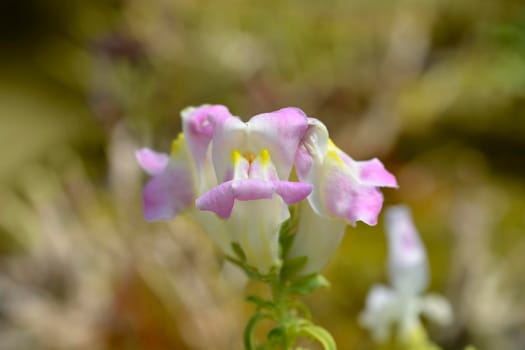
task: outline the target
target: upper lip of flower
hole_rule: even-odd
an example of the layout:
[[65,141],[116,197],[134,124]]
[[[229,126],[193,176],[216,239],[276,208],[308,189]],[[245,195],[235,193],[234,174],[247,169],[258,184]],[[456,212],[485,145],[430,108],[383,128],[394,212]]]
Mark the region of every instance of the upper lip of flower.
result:
[[303,136],[308,127],[307,117],[302,111],[296,108],[284,108],[273,112],[261,114],[254,116],[246,123],[235,117],[225,118],[221,116],[211,115],[209,120],[213,127],[212,159],[219,184],[227,179],[231,172],[231,163],[228,159],[234,150],[238,150],[242,154],[258,155],[264,148],[268,151],[272,158],[278,177],[283,180],[288,178],[293,165],[296,151]]

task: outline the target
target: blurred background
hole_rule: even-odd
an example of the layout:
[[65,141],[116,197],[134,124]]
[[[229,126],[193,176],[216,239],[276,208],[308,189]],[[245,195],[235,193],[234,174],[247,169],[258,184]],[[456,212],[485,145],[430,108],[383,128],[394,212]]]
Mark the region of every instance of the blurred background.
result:
[[[134,161],[134,150],[142,145],[165,151],[180,129],[179,111],[189,105],[220,102],[242,117],[295,105],[326,123],[336,144],[358,160],[378,156],[399,179],[400,190],[383,190],[387,204],[404,203],[410,205],[429,254],[432,277],[429,291],[445,294],[454,307],[455,323],[444,329],[428,324],[430,336],[445,349],[461,349],[469,343],[480,349],[525,349],[525,73],[525,5],[520,0],[331,0],[327,1],[139,0],[3,0],[0,4],[0,304],[0,350],[16,349],[241,349],[241,331],[252,308],[243,301],[244,291],[226,281],[221,272],[221,258],[203,232],[184,220],[151,224],[142,219],[140,192],[144,177]],[[351,228],[325,273],[332,285],[307,299],[317,322],[332,332],[340,349],[376,349],[368,334],[356,321],[371,284],[386,283],[386,247],[382,220],[378,226]]]

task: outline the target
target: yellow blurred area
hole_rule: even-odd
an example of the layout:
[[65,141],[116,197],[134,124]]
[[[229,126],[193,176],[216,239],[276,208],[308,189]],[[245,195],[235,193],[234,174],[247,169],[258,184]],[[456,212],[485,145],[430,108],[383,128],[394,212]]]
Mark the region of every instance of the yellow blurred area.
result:
[[[168,223],[146,223],[142,217],[141,190],[144,179],[134,159],[134,151],[143,145],[167,152],[180,129],[179,111],[189,105],[221,103],[242,118],[292,105],[325,122],[338,146],[356,159],[379,157],[398,179],[400,190],[384,190],[385,205],[403,203],[410,206],[428,252],[432,276],[429,290],[445,295],[453,305],[455,322],[445,329],[428,323],[429,336],[444,349],[462,349],[471,343],[478,349],[525,349],[525,235],[525,6],[519,0],[404,0],[256,1],[224,0],[104,0],[86,1],[4,0],[0,5],[0,306],[0,349],[241,349],[243,327],[251,311],[235,272],[222,270],[222,258],[195,224],[181,218]],[[351,226],[325,273],[332,286],[306,298],[316,322],[333,333],[340,349],[390,349],[392,344],[376,346],[357,320],[370,286],[386,282],[386,243],[381,219],[377,227]]]

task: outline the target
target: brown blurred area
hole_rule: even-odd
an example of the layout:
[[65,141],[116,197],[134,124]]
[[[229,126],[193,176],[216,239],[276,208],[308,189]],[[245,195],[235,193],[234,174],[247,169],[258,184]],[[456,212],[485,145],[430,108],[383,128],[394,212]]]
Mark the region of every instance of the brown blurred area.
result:
[[[478,349],[525,349],[525,107],[525,6],[519,0],[408,0],[391,2],[383,0],[278,1],[102,0],[5,0],[0,3],[0,307],[0,349],[241,349],[242,328],[251,310],[243,301],[243,292],[221,273],[222,261],[207,238],[193,223],[180,219],[165,223],[147,223],[142,219],[140,192],[144,178],[134,161],[133,150],[144,145],[165,151],[180,130],[179,111],[189,105],[220,102],[242,118],[287,106],[297,106],[326,123],[335,142],[357,160],[379,157],[399,180],[400,190],[385,190],[385,204],[408,203],[428,249],[432,278],[430,290],[445,294],[455,309],[455,323],[446,329],[429,325],[430,336],[445,349],[460,349],[471,343]],[[333,285],[307,298],[317,322],[333,333],[340,349],[375,349],[368,335],[356,322],[371,284],[385,282],[385,240],[382,226],[370,227],[361,224],[349,231],[325,274]]]

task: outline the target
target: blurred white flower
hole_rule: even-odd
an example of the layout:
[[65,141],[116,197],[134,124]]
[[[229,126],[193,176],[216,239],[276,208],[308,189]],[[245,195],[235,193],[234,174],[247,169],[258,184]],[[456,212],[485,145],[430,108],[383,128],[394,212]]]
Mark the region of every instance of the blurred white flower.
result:
[[360,316],[360,322],[362,326],[370,330],[374,339],[380,342],[388,339],[392,325],[397,324],[400,341],[406,341],[422,329],[420,318],[421,314],[433,321],[442,325],[449,324],[452,320],[452,313],[451,306],[445,298],[436,294],[421,295],[428,285],[429,276],[426,252],[412,220],[410,209],[405,206],[395,206],[387,209],[385,222],[388,239],[389,249],[388,270],[391,287],[380,285],[373,286],[368,295],[364,312]]

